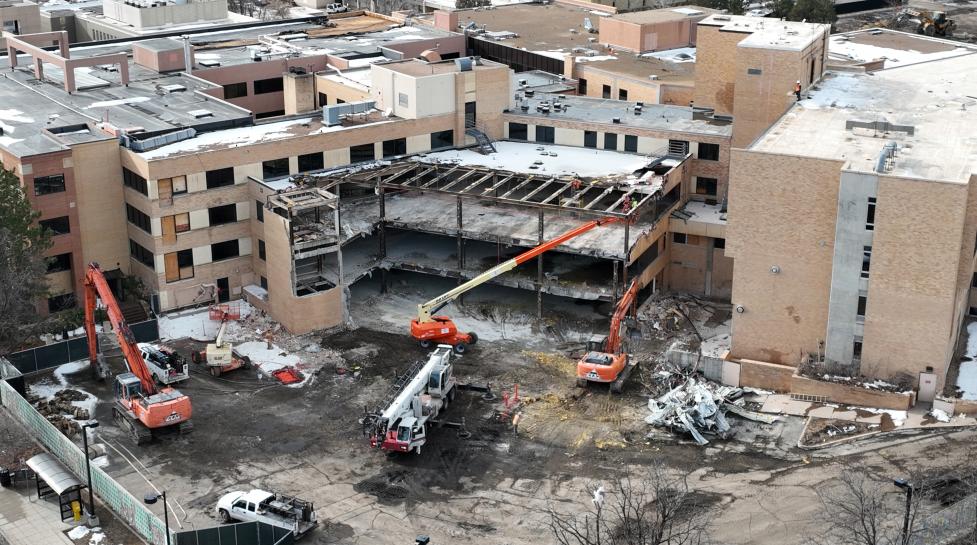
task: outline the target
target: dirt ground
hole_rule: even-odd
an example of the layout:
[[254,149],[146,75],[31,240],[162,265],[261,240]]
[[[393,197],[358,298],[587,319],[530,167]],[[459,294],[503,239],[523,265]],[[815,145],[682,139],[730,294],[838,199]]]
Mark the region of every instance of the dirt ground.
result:
[[[654,460],[690,474],[690,487],[715,499],[712,534],[719,543],[800,544],[830,521],[820,519],[815,491],[843,471],[841,461],[851,462],[881,480],[895,478],[921,463],[935,471],[971,464],[974,431],[952,431],[876,436],[857,443],[808,453],[795,447],[805,421],[793,417],[769,426],[730,417],[735,433],[729,441],[713,440],[706,448],[665,431],[650,429],[644,422],[653,361],[630,382],[623,395],[613,397],[604,388],[576,389],[573,380],[574,361],[565,356],[587,336],[608,327],[599,307],[558,304],[548,307],[548,325],[534,327],[509,305],[514,296],[527,308],[535,308],[535,299],[522,292],[485,291],[466,300],[464,318],[472,328],[498,331],[501,314],[515,325],[506,336],[480,342],[456,362],[455,374],[461,382],[490,383],[498,396],[493,402],[463,391],[449,409],[451,421],[464,421],[471,437],[463,440],[452,428],[433,429],[421,455],[389,455],[369,447],[359,420],[365,409],[379,403],[395,375],[426,354],[387,316],[407,299],[439,289],[437,285],[380,296],[372,284],[353,287],[352,319],[360,328],[304,337],[340,353],[349,372],[340,375],[327,365],[303,389],[277,385],[244,370],[216,378],[198,371],[178,388],[193,399],[193,434],[165,437],[138,448],[111,422],[110,385],[94,383],[87,372],[67,376],[69,384],[98,395],[99,440],[107,445],[110,463],[105,469],[140,498],[153,485],[170,497],[171,523],[185,529],[215,526],[214,506],[219,496],[231,490],[261,487],[314,501],[321,525],[304,543],[404,544],[420,534],[431,535],[433,544],[506,543],[513,545],[547,542],[549,510],[575,514],[587,508],[589,485],[618,477],[628,466],[637,477]],[[518,435],[502,418],[502,393],[513,393],[517,383],[523,406]],[[183,351],[202,346],[187,339],[174,344]],[[115,371],[122,371],[118,357],[109,357]]]
[[882,27],[905,31],[912,33],[915,29],[908,27],[900,27],[896,22],[896,15],[907,7],[920,10],[933,11],[943,11],[947,13],[949,18],[954,20],[956,24],[954,36],[949,39],[964,42],[977,43],[977,2],[972,1],[952,2],[937,2],[925,0],[912,0],[904,4],[896,2],[890,7],[883,7],[839,15],[838,20],[834,26],[833,32],[847,32],[869,28]]

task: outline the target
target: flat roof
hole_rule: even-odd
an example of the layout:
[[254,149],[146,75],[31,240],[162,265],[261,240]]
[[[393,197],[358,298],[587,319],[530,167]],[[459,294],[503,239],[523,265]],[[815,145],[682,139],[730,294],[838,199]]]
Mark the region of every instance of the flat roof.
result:
[[730,15],[712,15],[700,21],[698,25],[713,26],[719,26],[721,31],[749,33],[750,35],[740,42],[739,46],[748,47],[793,50],[802,50],[823,34],[829,33],[829,25],[802,22],[788,21],[774,18]]
[[473,22],[491,32],[513,31],[517,36],[496,41],[484,35],[473,35],[477,38],[563,60],[567,54],[572,54],[578,63],[587,63],[588,67],[634,77],[646,81],[653,74],[660,80],[693,82],[694,78],[694,63],[676,63],[652,57],[646,57],[623,51],[611,51],[597,43],[598,33],[588,33],[584,27],[584,20],[589,19],[595,30],[599,30],[601,20],[608,15],[584,8],[554,3],[547,5],[533,3],[504,6],[490,9],[466,10],[458,12],[460,26]]
[[[696,118],[691,107],[643,103],[641,115],[635,115],[636,102],[567,95],[563,98],[549,94],[539,94],[529,99],[524,99],[521,103],[529,106],[528,111],[523,111],[519,108],[508,110],[506,115],[573,121],[612,124],[615,118],[619,118],[621,127],[635,127],[665,131],[675,131],[725,137],[732,136],[732,124],[711,119]],[[567,109],[555,110],[551,107],[549,113],[537,112],[537,107],[542,101],[559,102],[567,106]]]
[[860,64],[885,58],[884,69],[892,68],[944,58],[970,54],[977,50],[972,44],[955,42],[919,35],[885,29],[869,29],[847,33],[832,35],[829,41],[829,62],[836,64]]
[[[977,173],[977,141],[973,136],[977,120],[977,99],[969,96],[977,86],[977,55],[969,54],[864,74],[830,71],[823,80],[808,93],[808,98],[797,103],[749,148],[758,151],[847,161],[850,170],[872,172],[886,143],[895,142],[899,147],[888,175],[951,182],[966,182],[972,173]],[[893,127],[887,131],[845,127],[848,121],[865,122],[881,122],[912,127],[913,135]]]
[[[434,62],[428,62],[418,59],[405,59],[407,60],[388,62],[377,65],[402,74],[416,77],[461,72],[454,60],[449,60]],[[485,59],[481,59],[476,63],[472,63],[471,70],[483,70],[495,68],[505,67],[506,65]]]
[[637,24],[651,24],[678,21],[720,13],[721,11],[695,5],[687,5],[679,7],[670,7],[650,10],[636,11],[619,14],[610,15],[609,18],[615,19]]

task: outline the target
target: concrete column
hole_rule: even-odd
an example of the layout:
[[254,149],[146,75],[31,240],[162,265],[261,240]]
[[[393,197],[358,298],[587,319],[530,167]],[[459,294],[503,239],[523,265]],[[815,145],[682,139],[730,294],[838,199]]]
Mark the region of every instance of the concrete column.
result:
[[65,63],[64,68],[64,85],[66,92],[71,93],[75,92],[76,88],[74,69],[69,63]]
[[40,58],[35,58],[34,69],[35,78],[40,81],[43,81],[43,63]]
[[[378,236],[379,248],[379,256],[381,260],[386,258],[385,218],[385,190],[382,184],[382,180],[378,180],[379,208]],[[380,293],[387,293],[387,272],[385,268],[381,266],[380,271]]]
[[[543,314],[542,311],[542,294],[543,272],[543,254],[540,254],[537,258],[537,279],[536,284],[537,306],[537,316],[540,320]],[[538,212],[538,244],[542,244],[544,241],[544,212],[542,208]]]
[[10,65],[10,69],[13,70],[18,66],[17,59],[17,50],[15,47],[8,45],[7,48],[7,54],[8,61]]
[[128,60],[123,60],[119,64],[120,79],[124,86],[128,87],[129,79],[129,71]]
[[613,259],[612,264],[613,273],[612,275],[613,297],[616,301],[619,291],[618,286],[618,261]]
[[457,200],[457,258],[459,271],[464,270],[464,245],[462,233],[463,231],[463,208],[462,197],[458,195]]

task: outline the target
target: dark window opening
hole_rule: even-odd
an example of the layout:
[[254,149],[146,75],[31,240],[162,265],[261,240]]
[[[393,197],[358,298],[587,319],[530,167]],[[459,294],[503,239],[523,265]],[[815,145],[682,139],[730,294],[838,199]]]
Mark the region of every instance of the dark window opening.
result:
[[465,127],[468,128],[475,127],[476,125],[477,112],[476,111],[476,102],[465,102]]
[[285,115],[285,110],[276,110],[272,111],[258,113],[255,114],[255,119],[262,119],[281,116]]
[[861,271],[861,278],[869,278],[870,270],[870,263],[871,259],[872,247],[870,246],[863,246],[863,255]]
[[229,241],[212,244],[211,247],[212,261],[218,261],[240,256],[238,239],[234,239]]
[[853,342],[853,360],[860,360],[862,356],[862,348],[863,344],[862,340],[856,339]]
[[268,160],[262,163],[262,174],[264,180],[282,177],[289,175],[289,162],[288,158],[282,158],[278,159]]
[[625,89],[619,89],[619,93],[618,99],[624,101],[628,100],[628,91]]
[[237,218],[236,205],[234,204],[208,208],[209,225],[213,226],[236,222]]
[[50,231],[52,235],[61,235],[70,233],[69,216],[61,216],[63,217],[58,217],[39,221],[40,227],[45,230]]
[[63,254],[55,255],[47,258],[47,273],[53,273],[57,272],[68,271],[72,269],[72,253],[65,253]]
[[54,313],[73,308],[76,306],[77,302],[74,294],[72,293],[59,295],[48,298],[48,308],[49,312]]
[[153,253],[151,252],[131,239],[129,240],[130,256],[149,268],[151,270],[155,270],[155,265]]
[[454,130],[445,130],[431,133],[431,143],[430,145],[432,150],[453,147],[454,145]]
[[524,141],[528,140],[528,125],[521,123],[515,123],[509,122],[509,138],[513,140],[519,140]]
[[278,92],[283,91],[283,79],[281,76],[276,78],[272,78],[254,81],[254,95]]
[[611,98],[611,86],[607,85],[602,85],[602,98],[608,99]]
[[578,78],[578,94],[584,96],[587,94],[587,80],[583,78]]
[[687,244],[687,237],[685,233],[672,233],[672,242],[679,244]]
[[976,272],[973,274],[971,287],[977,287],[977,272]]
[[613,133],[604,133],[604,150],[617,150],[617,134]]
[[401,156],[407,154],[407,147],[406,138],[400,138],[396,139],[383,141],[382,147],[383,157],[385,159],[397,156]]
[[258,242],[258,255],[259,259],[264,260],[262,261],[266,260],[266,248],[265,243],[264,241],[259,239]]
[[719,160],[719,144],[699,143],[698,148],[698,159],[704,160],[715,161]]
[[151,226],[150,217],[146,214],[132,206],[126,203],[126,210],[128,222],[134,225],[147,233],[151,233]]
[[584,147],[591,148],[597,148],[597,131],[584,131]]
[[211,189],[234,184],[234,174],[233,167],[229,167],[227,168],[219,169],[206,172],[206,185],[207,189]]
[[686,156],[689,152],[689,142],[680,140],[669,140],[668,147],[668,154],[671,155]]
[[876,207],[876,198],[872,197],[869,197],[868,200],[866,222],[866,230],[874,230],[875,217]]
[[350,147],[350,163],[356,163],[375,160],[375,147],[373,143],[368,143]]
[[[64,176],[60,174],[56,175],[35,177],[33,181],[35,196],[64,192],[66,190]],[[144,195],[148,191],[143,191]],[[145,180],[142,181],[145,185]]]
[[125,186],[135,190],[144,195],[148,196],[148,184],[146,179],[128,169],[123,166],[123,181]]
[[536,126],[536,130],[535,139],[537,142],[550,143],[555,143],[555,127],[540,126]]
[[857,303],[856,318],[864,320],[866,312],[867,300],[867,296],[859,296]]
[[260,276],[260,287],[266,290],[267,292],[268,288],[268,282],[266,277],[262,276]]
[[248,95],[247,85],[246,82],[240,82],[223,85],[224,99],[231,99],[245,97]]
[[624,150],[627,152],[637,152],[638,146],[638,137],[635,135],[625,135],[624,144]]
[[725,239],[723,238],[715,238],[714,241],[714,249],[725,249]]
[[306,172],[320,170],[324,168],[324,157],[322,153],[310,153],[312,154],[298,155],[298,168],[299,172]]
[[258,222],[264,222],[264,204],[260,201],[256,201],[256,218]]
[[695,193],[702,195],[717,195],[718,180],[714,178],[696,177]]
[[319,92],[318,95],[318,102],[320,107],[328,105],[328,98],[327,94]]

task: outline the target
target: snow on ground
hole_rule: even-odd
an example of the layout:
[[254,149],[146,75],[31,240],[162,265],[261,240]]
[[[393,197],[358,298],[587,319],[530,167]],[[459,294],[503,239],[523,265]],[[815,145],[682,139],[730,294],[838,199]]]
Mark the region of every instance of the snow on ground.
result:
[[302,372],[303,381],[287,386],[295,388],[305,386],[315,375],[316,367],[303,364],[302,359],[298,356],[290,353],[276,345],[263,341],[250,341],[234,345],[234,350],[241,356],[247,356],[253,366],[260,370],[263,375],[271,377],[274,372],[288,367],[292,367]]
[[596,62],[611,60],[617,60],[617,57],[612,55],[599,55],[595,56],[576,56],[575,61],[579,63]]
[[[209,318],[209,308],[190,310],[168,314],[160,317],[158,321],[160,338],[163,341],[187,338],[204,342],[213,341],[216,337],[220,327],[220,322]],[[242,299],[228,304],[240,309],[240,316],[242,320],[251,314],[255,308]],[[232,339],[238,333],[239,325],[236,321],[230,321],[226,332]]]
[[914,50],[903,50],[887,48],[868,44],[852,42],[846,35],[837,35],[830,38],[829,50],[830,56],[850,59],[859,62],[867,62],[883,58],[887,59],[883,68],[886,69],[940,59],[958,56],[975,52],[974,50],[966,47],[957,47],[950,50],[926,53]]
[[893,424],[897,427],[902,426],[905,422],[909,413],[903,410],[883,409],[878,408],[856,407],[847,407],[851,410],[863,411],[878,414],[888,413],[892,420]]
[[956,385],[963,392],[962,398],[966,400],[977,400],[977,321],[968,325],[967,330],[967,346],[963,360],[960,365]]
[[[496,153],[484,155],[472,150],[454,150],[432,153],[414,159],[423,162],[444,162],[475,166],[481,166],[528,174],[541,173],[556,175],[574,175],[594,177],[601,176],[630,174],[649,163],[651,158],[644,156],[610,151],[562,146],[500,141],[495,143]],[[542,165],[533,165],[537,161],[541,161]]]
[[665,61],[677,63],[695,62],[696,58],[696,47],[685,47],[643,54],[642,57],[650,57]]
[[102,107],[119,106],[129,104],[151,101],[151,97],[139,96],[121,99],[95,102],[84,108],[84,109],[88,109]]
[[566,52],[561,49],[557,50],[541,50],[533,51],[533,53],[544,56],[560,60],[564,60],[566,56]]
[[77,526],[67,533],[68,537],[73,540],[78,540],[83,538],[88,535],[90,529],[86,526]]
[[[57,367],[53,375],[58,384],[53,383],[46,379],[29,385],[29,389],[31,393],[46,400],[53,399],[56,393],[70,387],[64,375],[69,375],[84,371],[91,366],[87,358],[67,363]],[[78,391],[86,395],[86,399],[72,402],[73,406],[86,409],[91,418],[94,418],[98,397],[72,384],[71,389]]]

